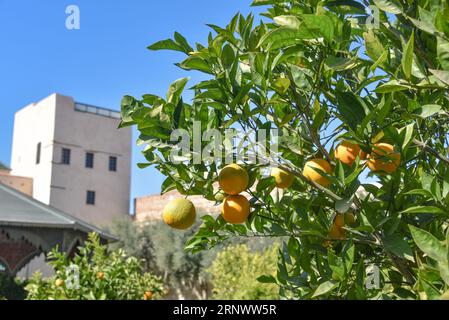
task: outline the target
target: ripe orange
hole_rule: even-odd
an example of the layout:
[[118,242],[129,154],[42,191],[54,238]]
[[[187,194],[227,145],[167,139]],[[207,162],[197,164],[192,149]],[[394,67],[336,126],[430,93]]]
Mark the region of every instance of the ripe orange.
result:
[[365,159],[366,155],[361,149],[359,145],[352,143],[348,141],[342,141],[336,148],[334,154],[336,159],[337,159],[349,166],[352,166],[358,155],[361,159]]
[[64,280],[60,279],[56,279],[55,281],[55,285],[56,287],[60,287],[64,285]]
[[337,214],[335,217],[333,224],[341,228],[345,226],[346,225],[354,225],[355,223],[355,217],[353,213],[351,212],[349,212],[345,214],[341,213]]
[[334,225],[335,225],[339,227],[344,227],[345,225],[345,215],[343,214],[338,214],[335,216],[334,223],[333,221]]
[[194,224],[196,217],[196,212],[195,208],[193,204],[190,200],[182,198],[178,198],[171,201],[167,204],[163,210],[162,216],[165,223],[171,227],[177,229],[186,229],[190,227]]
[[356,217],[354,213],[350,212],[349,212],[347,213],[346,214],[346,222],[351,226],[355,225],[356,221]]
[[378,143],[373,146],[373,150],[369,157],[367,164],[370,170],[374,172],[381,172],[392,173],[397,170],[400,163],[400,154],[394,151],[394,147],[390,144],[386,143]]
[[326,160],[317,158],[311,160],[306,163],[304,167],[303,174],[306,178],[319,184],[325,187],[329,186],[332,182],[327,178],[321,175],[318,171],[314,170],[314,168],[316,168],[328,174],[332,174],[332,169],[330,165]]
[[271,176],[275,178],[276,185],[277,187],[282,189],[289,188],[292,184],[294,181],[294,176],[290,173],[282,169],[278,168],[272,168],[271,172]]
[[147,300],[151,300],[153,296],[153,295],[152,291],[145,291],[144,296],[144,298],[142,299]]
[[249,202],[245,196],[241,195],[232,195],[227,197],[226,197],[222,205],[221,213],[225,221],[232,224],[237,224],[244,223],[247,219],[249,215],[250,211],[250,206]]
[[329,230],[329,235],[328,233],[329,238],[333,239],[340,240],[344,239],[346,235],[346,231],[339,226],[334,223],[335,224],[332,224]]
[[220,171],[218,179],[219,185],[222,190],[227,194],[232,195],[236,195],[247,189],[249,181],[249,177],[247,171],[239,165],[235,164],[231,164],[226,166]]

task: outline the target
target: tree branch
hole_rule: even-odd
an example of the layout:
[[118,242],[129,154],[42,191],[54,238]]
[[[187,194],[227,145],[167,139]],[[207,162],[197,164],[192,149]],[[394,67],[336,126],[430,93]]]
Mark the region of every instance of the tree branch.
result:
[[417,146],[431,154],[438,158],[440,160],[448,164],[449,164],[449,158],[448,158],[443,155],[439,153],[431,147],[425,143],[416,139],[413,139],[413,143]]

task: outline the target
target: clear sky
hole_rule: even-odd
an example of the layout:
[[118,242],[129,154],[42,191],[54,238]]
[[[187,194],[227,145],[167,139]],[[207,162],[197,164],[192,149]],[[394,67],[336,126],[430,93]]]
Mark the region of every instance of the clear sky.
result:
[[[164,95],[171,81],[190,75],[193,82],[198,75],[181,70],[172,64],[181,60],[184,55],[165,51],[151,52],[145,48],[154,42],[171,37],[175,30],[181,33],[191,42],[206,42],[209,29],[205,24],[210,22],[224,27],[237,11],[247,15],[250,11],[258,13],[260,8],[250,8],[251,0],[109,0],[0,0],[0,153],[0,161],[8,165],[10,160],[14,113],[25,105],[39,100],[55,92],[71,96],[77,101],[119,110],[121,97],[126,94],[137,96],[147,93]],[[133,149],[132,197],[159,192],[163,177],[154,169],[139,170],[135,164],[143,160],[138,147]],[[74,4],[80,8],[80,30],[66,30],[66,6]]]

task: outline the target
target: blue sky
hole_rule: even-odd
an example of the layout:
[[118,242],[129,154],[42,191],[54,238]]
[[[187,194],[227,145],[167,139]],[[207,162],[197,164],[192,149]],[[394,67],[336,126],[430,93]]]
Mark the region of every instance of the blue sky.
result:
[[[164,51],[154,52],[148,51],[146,47],[156,41],[171,37],[174,31],[180,32],[192,43],[206,41],[209,28],[204,24],[211,23],[224,26],[238,10],[244,14],[259,12],[261,8],[250,8],[251,0],[230,1],[226,0],[168,0],[164,1],[148,0],[39,0],[0,0],[0,38],[2,45],[0,52],[0,101],[1,105],[0,130],[0,161],[9,165],[10,159],[14,113],[22,107],[56,92],[71,96],[77,101],[119,110],[121,97],[126,94],[137,96],[147,93],[164,95],[170,83],[178,78],[189,76],[195,81],[197,75],[182,70],[172,65],[182,59],[182,54]],[[163,177],[154,169],[139,170],[135,164],[143,159],[136,146],[133,152],[132,197],[159,192]],[[67,5],[76,5],[80,8],[81,30],[67,30],[65,26]]]

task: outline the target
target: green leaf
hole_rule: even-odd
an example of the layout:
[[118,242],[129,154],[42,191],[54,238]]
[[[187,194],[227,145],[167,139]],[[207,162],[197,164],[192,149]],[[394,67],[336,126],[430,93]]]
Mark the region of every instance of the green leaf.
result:
[[298,18],[299,17],[288,15],[290,16],[284,15],[282,16],[278,16],[273,18],[273,19],[277,24],[293,29],[299,29],[301,22]]
[[437,113],[442,109],[442,106],[433,104],[427,104],[429,105],[425,105],[415,110],[414,111],[413,113],[417,114],[421,117],[423,118],[427,118],[432,116]]
[[233,48],[228,44],[223,47],[222,55],[222,59],[224,67],[229,68],[232,66],[235,60],[235,53]]
[[181,68],[187,70],[196,70],[210,74],[213,74],[211,68],[207,62],[203,59],[197,56],[193,55],[192,55],[179,64],[176,64]]
[[334,94],[336,94],[338,105],[337,103],[337,108],[342,119],[341,120],[350,127],[354,130],[356,130],[358,124],[362,123],[362,122],[366,115],[365,110],[362,104],[356,96],[351,92],[344,92],[338,91]]
[[275,90],[280,93],[283,94],[289,89],[290,85],[290,80],[287,78],[279,78],[275,80],[272,85]]
[[258,182],[257,187],[256,185],[256,190],[259,192],[263,190],[270,190],[274,189],[275,183],[275,181],[273,177],[264,177],[266,178],[261,178]]
[[327,67],[336,71],[342,71],[351,69],[357,66],[357,62],[351,59],[343,57],[328,56],[325,62],[326,67]]
[[175,40],[178,45],[179,45],[183,48],[184,52],[188,53],[193,51],[193,48],[189,45],[187,41],[180,33],[176,32],[175,31],[174,36]]
[[330,280],[319,285],[315,291],[312,297],[313,298],[315,298],[321,295],[328,293],[338,287],[338,282]]
[[365,46],[366,54],[374,61],[378,61],[378,60],[383,54],[385,50],[382,44],[372,30],[367,31],[363,34],[365,42]]
[[428,197],[432,197],[432,193],[430,191],[423,189],[414,189],[404,193],[402,194],[407,195],[420,195]]
[[334,24],[331,18],[326,15],[303,14],[299,16],[301,17],[303,23],[301,24],[300,28],[306,28],[311,31],[312,34],[321,35],[329,42],[333,40],[334,30]]
[[150,50],[170,50],[184,52],[184,48],[171,39],[167,39],[165,40],[159,41],[147,47]]
[[271,275],[263,275],[259,277],[258,276],[257,281],[258,281],[262,283],[277,283],[276,278]]
[[436,78],[442,82],[443,82],[448,85],[449,85],[449,71],[437,70],[433,69],[429,69],[429,70]]
[[175,81],[171,84],[167,93],[167,97],[166,98],[169,103],[177,104],[186,85],[189,80],[189,78],[182,78]]
[[[408,125],[404,128],[402,128],[403,130],[403,139],[402,148],[404,151],[411,140],[413,136],[414,128],[414,123]],[[401,135],[402,137],[402,133],[401,131]]]
[[272,50],[276,49],[290,46],[294,45],[298,43],[303,39],[311,39],[315,36],[307,30],[303,28],[296,30],[286,27],[279,27],[269,32],[262,37],[258,43],[258,47],[267,44]]
[[447,262],[447,254],[445,246],[440,241],[427,231],[420,229],[411,225],[409,225],[410,230],[413,238],[417,246],[426,254],[433,259],[437,261]]
[[394,14],[402,14],[402,10],[395,2],[387,0],[374,0],[375,5],[380,9],[383,11]]
[[403,54],[401,62],[402,68],[406,79],[410,79],[411,75],[412,68],[413,62],[414,42],[414,32],[412,32],[412,33],[409,40],[405,46],[403,50]]
[[366,14],[366,10],[363,4],[360,3],[356,1],[350,0],[336,0],[334,1],[326,1],[324,5],[329,8],[341,14]]
[[432,206],[414,206],[416,207],[411,207],[401,212],[403,214],[436,214],[440,215],[449,216],[449,212],[446,211],[438,207]]
[[394,234],[389,236],[388,236],[383,239],[383,243],[386,249],[391,252],[397,256],[410,261],[414,262],[413,252],[409,245],[407,241],[404,237]]
[[400,83],[396,80],[392,80],[379,86],[375,89],[375,92],[380,93],[387,93],[405,90],[412,88],[410,86],[406,84]]
[[442,68],[446,71],[449,71],[449,42],[444,40],[440,37],[438,37],[437,40],[437,51],[438,59]]

